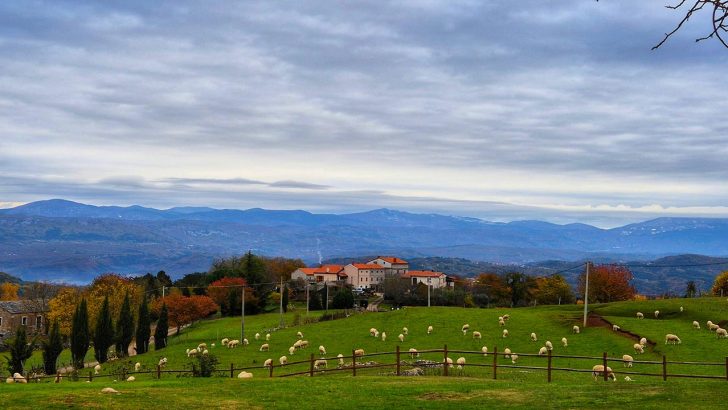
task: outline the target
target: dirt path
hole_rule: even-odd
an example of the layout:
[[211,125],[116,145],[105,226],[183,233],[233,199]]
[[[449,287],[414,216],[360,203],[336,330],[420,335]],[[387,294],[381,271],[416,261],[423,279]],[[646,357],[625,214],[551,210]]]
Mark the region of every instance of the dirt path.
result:
[[367,311],[373,312],[377,312],[378,311],[379,303],[380,305],[383,301],[384,300],[383,297],[380,297],[369,303],[367,307]]
[[[590,327],[604,327],[613,332],[613,324],[601,316],[595,313],[590,313],[587,317],[587,325]],[[621,336],[628,338],[637,342],[639,342],[642,336],[621,328],[615,332]],[[648,339],[647,340],[647,344],[654,347],[657,343]]]

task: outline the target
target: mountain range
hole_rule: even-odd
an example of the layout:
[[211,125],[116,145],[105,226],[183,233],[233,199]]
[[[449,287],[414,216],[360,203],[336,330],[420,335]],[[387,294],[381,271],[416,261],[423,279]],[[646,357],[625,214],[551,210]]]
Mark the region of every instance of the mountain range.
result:
[[312,265],[325,259],[350,255],[393,254],[406,258],[429,257],[462,258],[499,264],[527,264],[545,260],[570,261],[590,259],[606,261],[649,260],[670,255],[690,253],[714,256],[728,256],[728,219],[694,218],[661,218],[610,229],[603,229],[583,224],[560,225],[539,221],[490,222],[481,219],[433,214],[417,214],[387,209],[347,214],[315,214],[300,210],[218,209],[203,207],[182,207],[163,210],[138,206],[96,206],[58,199],[53,199],[0,210],[0,269],[30,281],[39,279],[85,282],[102,272],[141,273],[163,269],[175,276],[190,272],[207,270],[214,258],[244,253],[247,249],[259,254],[300,258]]

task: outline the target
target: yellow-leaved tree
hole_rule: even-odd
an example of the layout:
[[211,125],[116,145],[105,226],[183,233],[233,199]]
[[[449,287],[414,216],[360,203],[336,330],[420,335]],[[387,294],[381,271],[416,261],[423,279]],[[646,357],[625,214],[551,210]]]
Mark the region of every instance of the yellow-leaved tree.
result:
[[48,303],[49,312],[48,313],[48,323],[52,323],[56,320],[58,320],[60,333],[64,335],[70,335],[72,319],[77,305],[81,299],[81,288],[73,287],[63,287],[58,292]]
[[5,301],[9,301],[18,300],[18,295],[19,285],[13,283],[7,282],[3,282],[5,283],[0,284],[0,300]]
[[728,295],[728,269],[719,274],[715,279],[714,284],[712,288],[712,293],[717,296],[724,296]]

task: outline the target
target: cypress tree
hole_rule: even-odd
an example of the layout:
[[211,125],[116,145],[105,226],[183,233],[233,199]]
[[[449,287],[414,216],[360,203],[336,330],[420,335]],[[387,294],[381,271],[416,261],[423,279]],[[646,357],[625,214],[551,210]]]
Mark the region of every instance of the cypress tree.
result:
[[234,316],[236,312],[236,308],[238,304],[238,298],[237,298],[235,289],[230,289],[228,295],[228,313],[230,317]]
[[289,292],[287,284],[285,284],[283,290],[282,295],[283,301],[282,299],[283,310],[286,314],[287,312],[289,301]]
[[57,360],[63,349],[63,347],[59,324],[58,320],[55,320],[52,325],[48,341],[43,341],[43,351],[42,353],[44,366],[44,370],[47,375],[51,375],[55,374],[57,370],[56,365]]
[[321,302],[321,297],[317,291],[312,291],[309,295],[309,310],[312,311],[322,310],[323,308]]
[[109,306],[108,297],[105,297],[101,310],[97,319],[93,337],[94,347],[94,356],[99,363],[105,363],[108,359],[108,350],[114,343],[114,330],[113,323]]
[[89,334],[88,317],[87,304],[84,298],[77,307],[73,318],[71,334],[71,349],[73,366],[77,369],[83,369],[85,357],[89,348]]
[[151,322],[146,296],[139,308],[139,314],[136,335],[136,350],[137,354],[142,354],[148,352],[148,345],[151,332],[150,328]]
[[19,326],[16,332],[16,334],[9,347],[10,357],[6,357],[7,363],[7,367],[11,374],[18,373],[22,374],[23,372],[24,364],[27,359],[31,357],[33,349],[33,343],[28,344],[27,339],[26,331],[24,326]]
[[166,347],[167,338],[168,332],[168,310],[165,303],[163,304],[157,324],[154,337],[155,339],[155,351]]
[[134,336],[134,323],[128,292],[125,296],[120,313],[119,320],[117,323],[116,342],[116,349],[118,357],[126,357],[128,354],[128,348]]

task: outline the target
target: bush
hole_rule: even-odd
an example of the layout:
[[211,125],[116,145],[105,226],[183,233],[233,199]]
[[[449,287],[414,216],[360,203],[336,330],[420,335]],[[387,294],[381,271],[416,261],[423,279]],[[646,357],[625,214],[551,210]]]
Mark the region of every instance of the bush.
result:
[[195,358],[196,364],[193,360],[192,367],[192,371],[193,377],[211,377],[214,373],[219,362],[216,356],[212,354],[208,354],[206,355],[197,355]]

